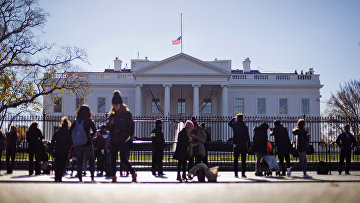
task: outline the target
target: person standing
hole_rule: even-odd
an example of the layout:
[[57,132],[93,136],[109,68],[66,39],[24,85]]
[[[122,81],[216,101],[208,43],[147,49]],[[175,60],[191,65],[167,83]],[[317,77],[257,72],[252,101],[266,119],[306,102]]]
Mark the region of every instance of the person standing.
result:
[[29,144],[29,149],[28,147],[29,153],[29,167],[28,172],[29,170],[29,176],[33,175],[33,161],[35,155],[35,175],[40,175],[41,173],[41,166],[40,164],[42,152],[42,148],[43,142],[42,144],[43,136],[41,130],[39,129],[37,121],[33,121],[28,130],[26,134],[26,140],[27,140]]
[[[173,157],[178,160],[177,173],[177,180],[181,182],[183,180],[182,179],[186,180],[187,161],[189,158],[188,150],[190,139],[191,141],[191,132],[194,128],[194,124],[189,120],[187,120],[184,127],[179,133],[175,152]],[[180,175],[181,170],[182,172],[182,178]]]
[[[95,168],[95,162],[93,146],[92,138],[96,132],[96,128],[94,123],[92,119],[92,114],[90,109],[88,105],[81,105],[78,109],[76,113],[76,119],[72,124],[70,128],[70,134],[72,135],[74,129],[75,129],[76,125],[82,125],[86,134],[87,138],[87,142],[85,144],[78,146],[74,146],[74,150],[77,158],[78,159],[77,170],[77,175],[79,179],[79,182],[82,182],[82,175],[84,159],[84,154],[87,154],[90,166],[91,180],[91,182],[95,182],[94,176]],[[89,133],[91,129],[92,133]]]
[[[288,174],[291,166],[289,153],[291,148],[291,144],[290,139],[288,133],[288,129],[281,124],[280,120],[275,120],[274,123],[274,128],[270,130],[270,135],[275,137],[275,143],[278,153],[278,157],[280,165],[280,167],[282,171],[282,174],[284,177],[287,170]],[[286,166],[285,168],[284,162],[284,158],[286,162]]]
[[235,177],[238,177],[238,160],[240,153],[241,155],[242,169],[242,177],[246,179],[245,171],[246,173],[246,155],[250,146],[250,140],[249,135],[248,128],[243,120],[244,116],[243,114],[237,114],[236,118],[234,118],[228,122],[228,124],[233,130],[233,134],[234,134],[233,138],[234,152],[234,167]]
[[53,136],[52,139],[51,143],[52,143],[54,147],[55,169],[55,182],[62,182],[62,177],[64,173],[65,166],[68,159],[70,150],[72,144],[72,139],[69,128],[70,128],[70,122],[69,122],[67,117],[62,117],[61,120],[61,124],[59,130],[56,131]]
[[6,144],[7,144],[5,135],[2,133],[1,128],[0,131],[0,176],[1,174],[1,159],[3,150],[6,149]]
[[191,148],[191,151],[188,169],[189,171],[194,165],[194,160],[196,165],[197,164],[203,162],[206,154],[205,148],[206,136],[205,128],[204,130],[198,123],[195,118],[192,118],[192,121],[194,125],[194,128],[191,133],[191,140],[190,144]]
[[205,130],[206,138],[206,142],[204,143],[205,151],[204,163],[207,165],[208,165],[208,146],[210,141],[211,143],[211,137],[210,133],[206,130],[205,123],[201,123],[201,127]]
[[299,119],[296,127],[293,131],[293,133],[296,137],[296,150],[298,151],[299,157],[299,162],[293,165],[288,172],[290,172],[286,175],[290,176],[291,175],[291,171],[300,168],[302,168],[303,172],[303,177],[306,178],[311,178],[311,176],[307,175],[307,164],[306,149],[308,148],[309,138],[308,132],[305,128],[305,120],[303,119]]
[[[7,146],[6,151],[6,158],[7,174],[12,174],[14,166],[15,157],[16,151],[16,147],[17,141],[19,137],[19,134],[15,125],[14,125],[12,126],[11,126],[10,130],[11,131],[6,133]],[[11,163],[10,161],[11,158]]]
[[158,119],[158,120],[155,121],[155,127],[152,131],[150,135],[150,136],[152,140],[152,175],[156,176],[156,171],[158,172],[158,176],[162,176],[164,175],[163,170],[163,166],[162,162],[164,153],[164,149],[165,145],[164,135],[162,131],[162,121]]
[[95,159],[97,159],[97,172],[98,170],[97,176],[103,176],[103,172],[105,171],[106,167],[106,156],[105,152],[106,146],[106,142],[102,134],[101,130],[98,130],[93,140],[94,146]]
[[338,174],[341,175],[342,173],[343,168],[344,164],[344,160],[346,157],[346,162],[345,173],[346,175],[350,175],[350,174],[351,152],[352,148],[356,146],[356,140],[354,136],[350,133],[350,125],[348,124],[347,123],[344,127],[344,132],[339,135],[336,140],[337,145],[340,147],[340,158],[338,168]]
[[256,168],[255,173],[256,176],[262,176],[262,174],[260,170],[260,162],[262,157],[267,154],[267,140],[268,142],[267,133],[268,127],[269,127],[267,123],[263,123],[259,126],[254,128],[253,147],[257,159],[255,167]]
[[111,169],[112,181],[116,183],[116,160],[119,150],[120,152],[120,159],[126,166],[130,171],[132,178],[132,182],[137,182],[137,174],[129,161],[129,157],[126,155],[130,154],[130,144],[132,137],[134,134],[134,127],[135,127],[132,115],[126,104],[124,104],[119,90],[115,90],[113,94],[112,103],[112,107],[109,114],[110,114],[106,127],[110,132],[110,143],[111,165]]

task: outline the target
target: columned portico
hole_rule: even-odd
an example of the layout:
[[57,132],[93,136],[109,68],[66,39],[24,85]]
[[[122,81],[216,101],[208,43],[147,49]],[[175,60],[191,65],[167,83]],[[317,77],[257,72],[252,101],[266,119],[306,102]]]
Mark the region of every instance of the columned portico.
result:
[[195,84],[191,86],[193,86],[193,116],[198,117],[199,115],[199,89],[200,85],[199,84]]
[[142,84],[136,84],[135,91],[135,116],[141,116],[142,114],[141,110],[142,102],[141,104],[142,99],[141,98],[141,94]]
[[221,107],[222,111],[221,112],[222,116],[226,116],[230,115],[228,113],[228,86],[226,85],[222,85],[222,99],[221,103],[222,109]]
[[170,112],[170,91],[171,85],[169,84],[165,84],[163,85],[165,89],[164,93],[165,91],[164,98],[164,116],[169,116]]

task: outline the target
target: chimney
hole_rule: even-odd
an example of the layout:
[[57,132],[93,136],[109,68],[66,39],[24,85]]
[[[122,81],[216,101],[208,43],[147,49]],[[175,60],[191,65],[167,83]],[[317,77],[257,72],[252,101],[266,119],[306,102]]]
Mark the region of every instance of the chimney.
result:
[[246,58],[243,62],[243,68],[244,74],[246,72],[250,72],[250,64],[251,62],[249,58]]
[[114,71],[121,71],[121,68],[122,62],[117,56],[114,61]]

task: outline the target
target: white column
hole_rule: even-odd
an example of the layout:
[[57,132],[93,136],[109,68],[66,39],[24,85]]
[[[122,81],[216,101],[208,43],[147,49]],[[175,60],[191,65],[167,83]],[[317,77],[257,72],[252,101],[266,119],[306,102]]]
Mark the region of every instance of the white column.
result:
[[198,117],[199,115],[199,89],[200,85],[193,85],[193,116]]
[[229,116],[228,111],[228,89],[227,85],[223,85],[222,88],[222,100],[221,102],[222,106],[221,110],[222,108],[222,116]]
[[136,84],[135,95],[135,116],[141,116],[141,107],[142,103],[141,94],[141,89],[142,85],[140,84]]
[[163,85],[165,89],[164,102],[164,116],[169,116],[170,114],[170,89],[171,85],[170,84],[167,84]]

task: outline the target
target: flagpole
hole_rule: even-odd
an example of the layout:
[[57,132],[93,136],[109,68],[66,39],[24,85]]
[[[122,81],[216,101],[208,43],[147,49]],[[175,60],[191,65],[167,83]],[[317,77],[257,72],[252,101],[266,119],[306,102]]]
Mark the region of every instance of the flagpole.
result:
[[181,53],[183,53],[183,40],[182,27],[182,13],[180,13],[181,17]]

